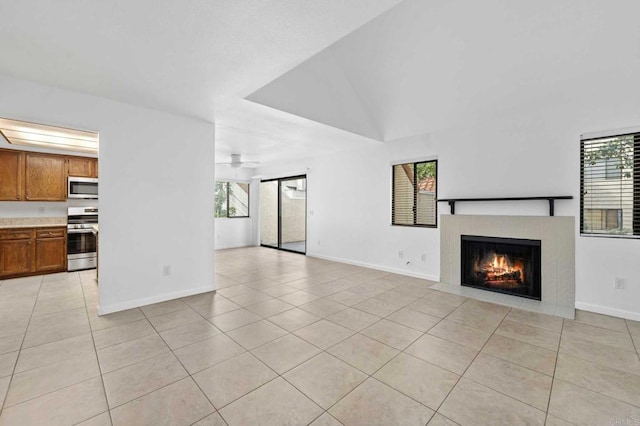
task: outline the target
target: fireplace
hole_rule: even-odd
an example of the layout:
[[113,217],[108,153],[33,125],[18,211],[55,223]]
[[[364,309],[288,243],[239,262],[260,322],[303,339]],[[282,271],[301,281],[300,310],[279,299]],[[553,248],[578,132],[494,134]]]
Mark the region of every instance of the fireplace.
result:
[[465,286],[514,295],[532,299],[541,300],[541,241],[537,240],[461,235],[461,284]]

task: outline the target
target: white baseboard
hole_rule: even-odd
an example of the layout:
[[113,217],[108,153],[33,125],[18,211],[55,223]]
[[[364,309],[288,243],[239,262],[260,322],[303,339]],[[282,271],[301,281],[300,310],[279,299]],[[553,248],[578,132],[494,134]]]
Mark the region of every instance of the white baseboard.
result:
[[388,267],[359,261],[329,256],[307,253],[307,256],[341,263],[364,267],[377,270],[408,276],[439,282],[439,277],[437,276],[408,271],[396,268]]
[[251,242],[243,242],[245,243],[231,244],[226,245],[222,244],[220,245],[216,244],[215,249],[216,250],[223,250],[237,248],[252,247],[254,244]]
[[579,309],[592,312],[616,317],[623,318],[636,321],[640,321],[640,313],[636,312],[612,308],[607,307],[599,305],[592,304],[580,302],[576,302],[575,305],[576,309]]
[[208,292],[215,291],[216,289],[215,285],[213,286],[202,287],[175,292],[157,295],[150,297],[133,300],[122,303],[104,306],[104,305],[98,307],[98,316],[118,312],[151,304],[158,303],[180,298]]

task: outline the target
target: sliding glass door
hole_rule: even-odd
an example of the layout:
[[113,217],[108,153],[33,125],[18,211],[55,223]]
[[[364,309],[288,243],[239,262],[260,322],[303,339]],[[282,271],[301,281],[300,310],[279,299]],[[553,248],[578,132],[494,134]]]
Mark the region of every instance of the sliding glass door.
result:
[[278,235],[278,180],[261,182],[260,189],[260,231],[261,245],[277,248],[279,240]]
[[275,179],[261,182],[260,195],[260,212],[261,244],[265,246],[301,253],[306,253],[306,176],[296,176],[287,178]]
[[302,253],[306,253],[306,177],[296,177],[294,178],[284,179],[280,180],[280,235],[279,248]]

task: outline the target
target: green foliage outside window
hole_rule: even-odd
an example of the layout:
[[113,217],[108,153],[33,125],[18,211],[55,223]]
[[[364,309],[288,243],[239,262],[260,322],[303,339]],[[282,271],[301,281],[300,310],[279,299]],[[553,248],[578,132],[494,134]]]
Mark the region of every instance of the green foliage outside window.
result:
[[215,194],[214,217],[218,218],[225,217],[249,217],[249,183],[216,181],[215,184]]

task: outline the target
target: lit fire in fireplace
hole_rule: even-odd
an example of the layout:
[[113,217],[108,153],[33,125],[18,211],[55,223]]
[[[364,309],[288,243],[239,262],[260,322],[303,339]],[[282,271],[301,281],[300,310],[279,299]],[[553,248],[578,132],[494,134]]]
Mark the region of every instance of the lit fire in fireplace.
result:
[[510,259],[508,255],[492,253],[481,260],[476,259],[474,266],[474,271],[477,277],[485,284],[492,287],[501,288],[515,288],[521,286],[525,280],[524,271],[524,265],[522,259]]

